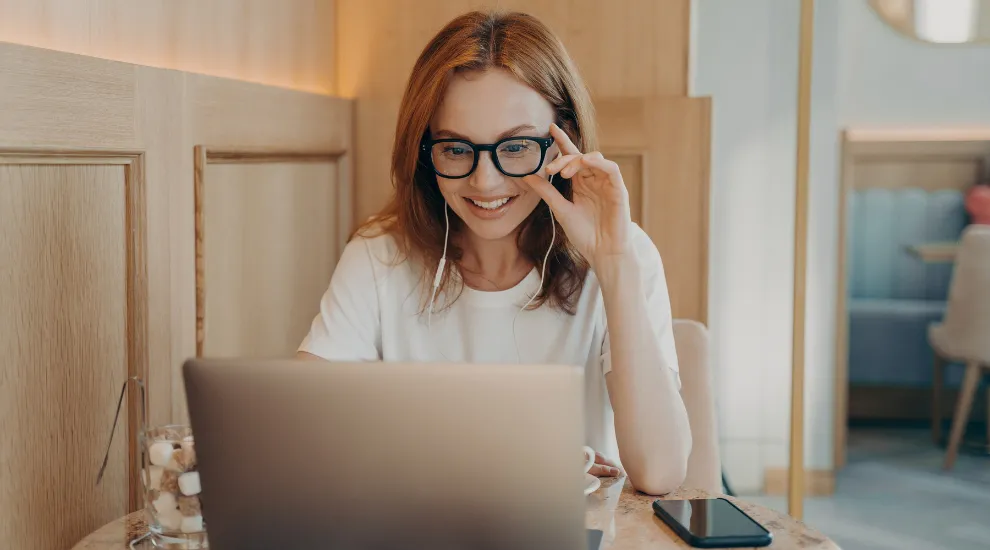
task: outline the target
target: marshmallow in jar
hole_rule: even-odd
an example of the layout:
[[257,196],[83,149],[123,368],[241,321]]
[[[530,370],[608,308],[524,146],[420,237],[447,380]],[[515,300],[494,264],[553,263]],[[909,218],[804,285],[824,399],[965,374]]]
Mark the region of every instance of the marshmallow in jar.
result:
[[166,535],[201,533],[205,530],[200,499],[201,486],[197,466],[194,440],[187,427],[168,426],[149,430],[146,435],[147,461],[143,479],[146,486],[147,508],[152,529],[158,528]]

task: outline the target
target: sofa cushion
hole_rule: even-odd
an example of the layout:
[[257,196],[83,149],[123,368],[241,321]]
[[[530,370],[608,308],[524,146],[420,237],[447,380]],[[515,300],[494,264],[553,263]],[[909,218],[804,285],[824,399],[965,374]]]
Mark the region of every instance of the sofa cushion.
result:
[[923,386],[931,383],[933,352],[927,341],[927,331],[930,324],[941,320],[946,302],[933,300],[854,299],[849,302],[849,379],[852,384],[863,385],[867,384],[903,386]]

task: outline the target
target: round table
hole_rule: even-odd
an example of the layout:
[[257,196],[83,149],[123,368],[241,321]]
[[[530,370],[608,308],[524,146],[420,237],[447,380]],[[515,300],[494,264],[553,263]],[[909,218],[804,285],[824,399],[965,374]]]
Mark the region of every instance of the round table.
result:
[[[657,498],[635,492],[624,478],[618,479],[603,479],[602,487],[587,497],[586,527],[604,531],[604,550],[658,550],[690,547],[655,516],[651,504]],[[732,497],[726,497],[773,533],[773,543],[770,548],[792,550],[838,550],[837,546],[829,539],[803,523],[773,510]],[[127,550],[129,542],[147,533],[143,510],[112,522],[88,536],[72,550]],[[705,491],[683,489],[663,498],[671,499],[711,498]],[[150,543],[143,542],[134,547],[141,549],[151,548]]]

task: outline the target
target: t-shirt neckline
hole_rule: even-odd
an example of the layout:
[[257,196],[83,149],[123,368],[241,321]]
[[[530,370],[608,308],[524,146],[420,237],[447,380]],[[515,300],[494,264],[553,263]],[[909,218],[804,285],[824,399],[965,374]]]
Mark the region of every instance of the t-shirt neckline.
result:
[[483,291],[474,289],[464,285],[461,298],[469,305],[481,307],[502,307],[509,306],[522,307],[532,294],[539,288],[539,275],[534,267],[518,284],[506,290],[494,291]]

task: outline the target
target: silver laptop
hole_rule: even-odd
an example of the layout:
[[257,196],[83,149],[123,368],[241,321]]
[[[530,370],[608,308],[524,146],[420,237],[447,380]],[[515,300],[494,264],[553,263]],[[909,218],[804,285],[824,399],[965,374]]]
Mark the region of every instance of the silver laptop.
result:
[[598,547],[597,534],[584,530],[585,503],[581,448],[584,439],[583,372],[579,367],[517,365],[352,363],[234,359],[230,360],[189,360],[184,366],[185,384],[203,488],[202,500],[210,544],[214,550],[339,548],[344,549],[404,549],[572,550]]

